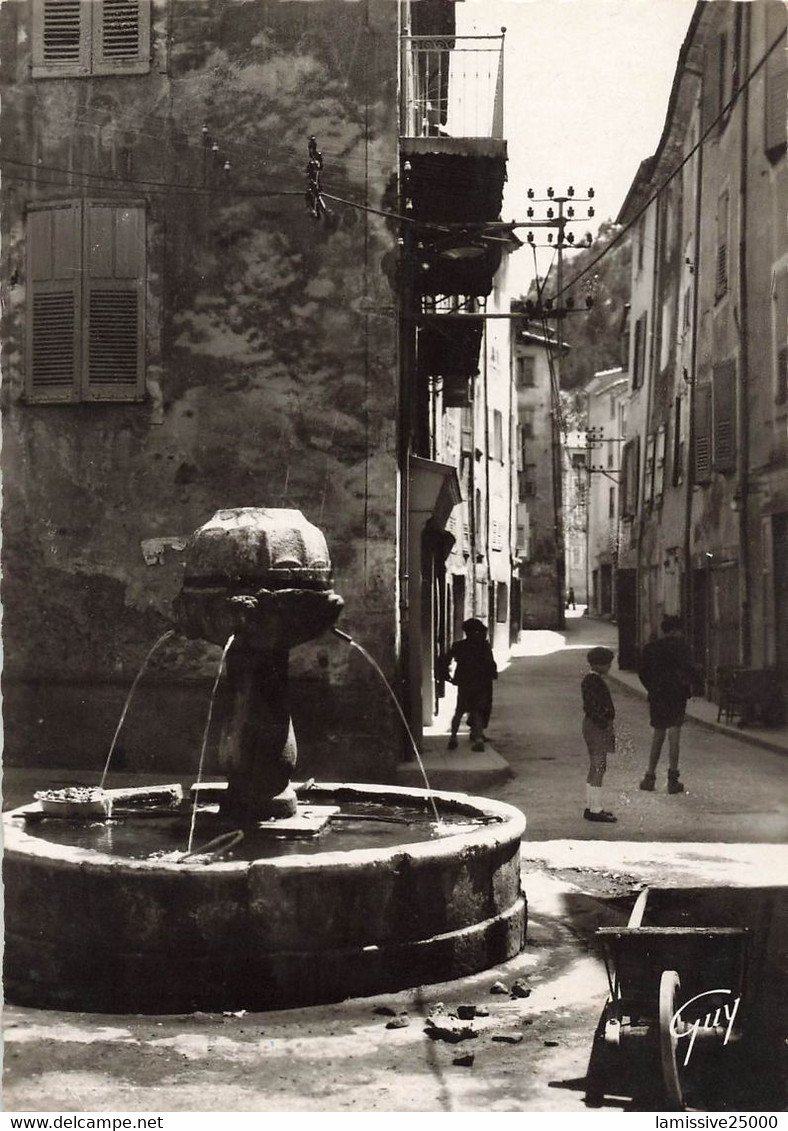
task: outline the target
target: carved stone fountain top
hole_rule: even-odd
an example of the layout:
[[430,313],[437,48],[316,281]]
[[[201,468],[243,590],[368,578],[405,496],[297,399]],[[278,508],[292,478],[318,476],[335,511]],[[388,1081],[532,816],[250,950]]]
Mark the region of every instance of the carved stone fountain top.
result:
[[332,591],[332,568],[324,535],[296,509],[250,508],[222,509],[192,535],[186,547],[186,567],[182,591],[173,604],[178,626],[188,635],[223,645],[233,633],[245,647],[274,651],[285,650],[319,635],[333,624],[342,608],[342,599]]
[[216,585],[263,586],[269,589],[298,588],[325,590],[332,587],[332,569],[324,534],[297,510],[246,507],[218,511],[192,535],[187,548],[185,584],[197,587],[208,587]]

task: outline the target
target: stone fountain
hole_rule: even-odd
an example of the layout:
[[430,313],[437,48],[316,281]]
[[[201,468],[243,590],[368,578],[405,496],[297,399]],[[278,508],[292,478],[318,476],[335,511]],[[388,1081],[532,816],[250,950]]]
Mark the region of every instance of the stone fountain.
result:
[[229,699],[219,747],[219,761],[229,780],[221,811],[244,821],[295,816],[297,810],[296,795],[289,781],[298,752],[287,700],[288,650],[315,637],[332,626],[343,608],[343,599],[332,590],[331,563],[323,534],[296,510],[243,508],[219,511],[192,535],[187,550],[184,584],[173,608],[177,624],[187,636],[201,638],[223,646],[234,636],[226,658]]
[[[316,806],[346,817],[366,805],[376,808],[376,820],[410,822],[417,831],[365,847],[348,847],[329,820],[314,851],[291,846],[284,856],[266,848],[245,858],[120,854],[118,821],[95,823],[93,842],[32,804],[4,814],[5,992],[8,1000],[33,1006],[107,1012],[170,1012],[277,1008],[328,1001],[454,979],[505,961],[519,952],[524,939],[526,907],[520,883],[520,841],[526,822],[519,810],[486,799],[418,789],[343,783],[316,783],[301,804],[291,781],[297,748],[287,702],[288,651],[334,626],[343,601],[332,589],[331,566],[323,535],[297,511],[246,508],[219,511],[190,539],[183,587],[174,608],[177,625],[188,635],[226,646],[227,680],[221,710],[220,763],[226,775],[214,831],[282,829]],[[182,836],[184,815],[173,814],[173,835]]]

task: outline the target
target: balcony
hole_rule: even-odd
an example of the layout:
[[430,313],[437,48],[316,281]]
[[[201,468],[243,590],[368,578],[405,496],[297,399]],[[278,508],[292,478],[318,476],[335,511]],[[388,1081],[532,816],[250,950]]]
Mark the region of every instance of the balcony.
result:
[[401,38],[402,84],[401,152],[404,171],[403,185],[415,220],[476,223],[499,218],[506,172],[507,147],[503,135],[503,91],[504,35],[490,37],[406,35]]
[[439,137],[457,142],[488,139],[503,142],[503,93],[504,33],[499,36],[403,35],[401,42],[403,91],[401,133],[403,138],[420,139]]
[[503,92],[504,36],[470,37],[447,35],[404,35],[401,40],[402,80],[401,136],[400,143],[403,172],[403,191],[410,214],[415,221],[479,224],[500,217],[506,170],[507,147],[503,135]]
[[404,212],[415,223],[406,230],[405,260],[410,266],[410,286],[422,313],[418,345],[418,377],[442,379],[445,405],[459,407],[469,404],[470,384],[477,373],[483,322],[474,318],[442,324],[442,308],[477,310],[478,300],[490,294],[506,241],[485,227],[500,218],[506,174],[507,146],[503,136],[504,36],[456,36],[453,4],[436,3],[411,6],[415,26],[401,37],[400,185]]

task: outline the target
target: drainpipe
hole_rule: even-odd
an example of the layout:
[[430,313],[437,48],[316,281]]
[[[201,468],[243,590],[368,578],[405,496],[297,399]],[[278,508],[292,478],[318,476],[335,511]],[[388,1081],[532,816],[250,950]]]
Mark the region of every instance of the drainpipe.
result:
[[[507,328],[508,375],[509,379],[508,431],[506,457],[508,518],[507,547],[509,567],[509,591],[507,615],[508,633],[507,647],[511,647],[512,642],[519,638],[521,624],[518,623],[516,636],[514,636],[512,614],[515,585],[515,576],[513,562],[516,552],[515,492],[513,479],[516,475],[516,463],[513,446],[515,412],[514,397],[514,375],[512,369],[513,348],[512,343],[515,323],[509,320]],[[521,622],[521,609],[518,613]]]
[[[487,324],[484,320],[482,336],[483,363],[484,404],[485,422],[484,426],[485,442],[485,491],[486,495],[485,516],[485,559],[487,578],[487,606],[488,618],[490,606],[489,591],[492,584],[490,550],[490,521],[491,503],[490,478],[490,433],[489,410],[489,387],[487,345]],[[494,622],[488,625],[488,638],[493,646]]]
[[[697,150],[695,197],[693,272],[692,328],[690,371],[688,377],[687,454],[684,545],[685,605],[685,628],[687,639],[694,641],[694,620],[695,616],[692,559],[692,516],[695,480],[695,423],[698,333],[700,263],[701,247],[702,199],[704,145],[702,139]],[[691,71],[700,78],[699,93],[699,133],[702,121],[700,113],[703,105],[703,72]]]
[[[643,602],[642,551],[644,533],[646,525],[645,472],[648,464],[649,442],[649,434],[654,386],[654,371],[657,336],[657,308],[659,293],[660,263],[661,252],[660,196],[655,197],[654,260],[652,276],[651,327],[647,370],[643,385],[646,402],[644,437],[642,460],[642,473],[639,478],[639,484],[641,495],[641,506],[639,510],[639,528],[636,561],[637,571],[636,599],[637,613],[637,634],[640,651],[642,631],[642,606]],[[650,571],[645,586],[650,589]],[[653,493],[653,479],[655,467],[652,465],[652,495]]]
[[[411,635],[409,629],[409,559],[410,555],[409,522],[410,491],[409,478],[409,466],[411,423],[411,406],[413,401],[416,355],[416,322],[414,316],[414,295],[410,275],[413,259],[412,235],[407,224],[402,226],[400,251],[402,267],[399,301],[398,342],[399,403],[398,407],[399,521],[399,590],[400,696],[405,713],[413,730],[415,707],[411,690]],[[403,10],[401,4],[398,8],[399,33],[398,40],[400,55],[398,103],[401,109],[407,86],[404,73],[403,38],[408,29],[402,26]],[[404,205],[404,192],[401,151],[398,144],[398,195],[400,202]],[[420,735],[420,728],[413,732]]]
[[476,377],[472,377],[470,385],[471,391],[470,401],[471,437],[471,450],[469,464],[469,503],[468,508],[470,551],[471,571],[471,594],[470,611],[472,616],[477,616],[477,564],[476,560],[478,531],[476,521],[477,517],[476,498],[476,440],[477,436],[476,421]]
[[[749,529],[749,352],[748,345],[749,323],[747,273],[748,143],[749,83],[745,83],[741,97],[740,167],[739,178],[740,206],[739,233],[739,288],[740,316],[737,320],[739,340],[739,360],[737,385],[740,432],[738,467],[739,523],[739,588],[741,620],[741,658],[744,666],[750,666],[752,650],[751,629],[751,595]],[[742,8],[742,56],[749,61],[751,13],[747,4]]]

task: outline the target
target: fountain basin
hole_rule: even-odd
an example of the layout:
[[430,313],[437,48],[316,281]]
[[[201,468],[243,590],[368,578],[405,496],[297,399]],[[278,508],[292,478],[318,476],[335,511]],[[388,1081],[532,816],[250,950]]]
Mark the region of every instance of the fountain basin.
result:
[[259,1010],[320,1003],[454,979],[493,966],[516,955],[525,941],[526,905],[520,882],[520,840],[525,828],[524,814],[511,806],[477,797],[416,789],[328,783],[310,789],[310,801],[325,803],[383,802],[424,811],[433,797],[441,815],[481,822],[437,838],[392,846],[210,863],[123,859],[95,850],[49,842],[26,831],[20,809],[4,814],[5,996],[16,1004],[83,1011],[160,1013],[227,1010]]

